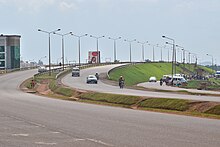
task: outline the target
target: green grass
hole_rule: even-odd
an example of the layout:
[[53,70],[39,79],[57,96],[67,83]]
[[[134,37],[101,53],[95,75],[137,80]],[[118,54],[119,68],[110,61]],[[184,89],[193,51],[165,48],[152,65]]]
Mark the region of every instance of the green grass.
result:
[[[125,85],[129,86],[134,85],[139,83],[148,81],[151,76],[155,76],[157,79],[158,81],[163,75],[167,74],[165,75],[171,74],[171,68],[172,70],[171,63],[146,63],[144,64],[138,64],[134,65],[126,66],[122,68],[118,68],[110,72],[110,79],[113,80],[117,81],[120,76],[122,75],[125,79]],[[181,68],[177,66],[177,73],[181,73],[182,72]]]
[[57,87],[59,88],[55,89],[54,93],[55,92],[58,94],[60,94],[64,96],[71,97],[73,96],[73,92],[72,89],[63,87]]
[[117,104],[128,105],[133,105],[137,103],[140,99],[140,97],[136,96],[130,96],[122,95],[110,94],[94,93],[83,93],[85,94],[81,94],[80,97],[81,99],[85,99],[95,101],[99,101],[104,102]]
[[218,105],[206,111],[205,113],[211,114],[220,115],[220,105]]
[[[163,75],[167,75],[171,74],[172,70],[172,64],[170,63],[142,63],[144,64],[139,64],[126,66],[119,68],[114,69],[114,70],[109,73],[110,79],[111,80],[118,81],[118,78],[122,75],[125,79],[125,84],[126,86],[130,86],[135,85],[139,83],[148,81],[151,76],[155,76],[157,79],[158,81]],[[184,64],[180,64],[176,66],[176,73],[182,73],[187,74],[196,73],[196,71],[198,68],[203,69],[208,73],[212,71],[209,68],[201,66],[196,66],[193,64],[188,64],[182,65]],[[188,87],[199,87],[195,85],[193,86],[194,83],[191,84],[193,85]],[[184,69],[187,68],[188,70],[188,71]],[[189,70],[190,72],[190,73],[188,72]]]
[[189,102],[188,100],[172,99],[156,98],[150,98],[152,99],[147,99],[141,102],[139,106],[142,107],[161,109],[171,110],[182,111],[186,111],[189,107]]

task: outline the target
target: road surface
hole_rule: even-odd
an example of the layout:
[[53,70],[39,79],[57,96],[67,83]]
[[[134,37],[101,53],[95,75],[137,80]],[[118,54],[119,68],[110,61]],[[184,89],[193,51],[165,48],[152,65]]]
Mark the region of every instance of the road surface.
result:
[[159,147],[168,147],[172,146],[185,147],[220,147],[220,121],[217,120],[191,117],[142,111],[120,108],[101,106],[53,99],[25,93],[19,90],[18,86],[22,81],[36,73],[36,69],[28,71],[18,72],[0,76],[0,147],[19,147],[23,146],[34,147],[46,147],[50,146],[57,147],[71,147],[75,146],[80,147],[106,147],[110,146],[121,147]]

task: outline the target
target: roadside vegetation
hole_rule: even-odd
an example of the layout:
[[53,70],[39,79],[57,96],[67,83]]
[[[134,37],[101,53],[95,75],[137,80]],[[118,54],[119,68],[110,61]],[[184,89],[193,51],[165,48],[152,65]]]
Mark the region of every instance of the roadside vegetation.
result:
[[[127,66],[121,68],[117,68],[113,70],[109,73],[110,79],[111,80],[117,81],[120,76],[123,75],[126,80],[126,85],[129,86],[135,85],[139,83],[148,81],[150,77],[154,76],[155,77],[156,77],[158,81],[163,75],[167,75],[171,74],[172,67],[171,65],[173,64],[169,63],[146,63],[142,64],[139,64]],[[176,66],[176,73],[189,74],[192,72],[196,72],[195,70],[198,68],[200,68],[200,66],[195,67],[193,64],[186,64],[184,65],[180,64]],[[208,72],[209,72],[209,69],[205,67],[204,66],[204,70]]]

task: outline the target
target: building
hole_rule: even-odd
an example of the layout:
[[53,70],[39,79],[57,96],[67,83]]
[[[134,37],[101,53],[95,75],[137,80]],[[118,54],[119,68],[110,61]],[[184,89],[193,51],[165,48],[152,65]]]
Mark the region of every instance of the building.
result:
[[17,35],[5,35],[1,34],[0,37],[0,70],[5,69],[11,69],[20,68],[20,40],[21,36]]

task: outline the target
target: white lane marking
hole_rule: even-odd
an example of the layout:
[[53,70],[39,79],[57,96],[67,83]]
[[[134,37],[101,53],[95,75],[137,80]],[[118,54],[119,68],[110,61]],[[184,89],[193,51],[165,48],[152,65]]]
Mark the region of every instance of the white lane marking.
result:
[[53,134],[59,134],[61,132],[50,132]]
[[115,146],[101,141],[99,140],[87,138],[87,140],[97,143],[107,146]]
[[30,135],[28,134],[12,134],[12,136],[19,136],[26,137]]
[[35,142],[35,144],[44,145],[56,145],[58,143],[52,143],[40,142]]
[[74,139],[74,142],[81,141],[85,141],[85,139]]

